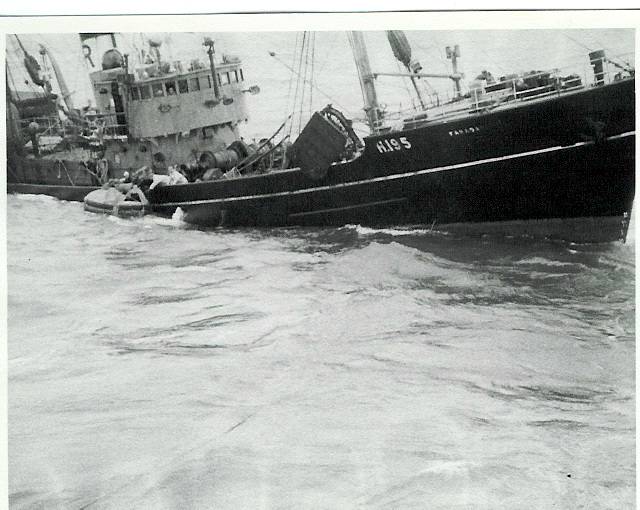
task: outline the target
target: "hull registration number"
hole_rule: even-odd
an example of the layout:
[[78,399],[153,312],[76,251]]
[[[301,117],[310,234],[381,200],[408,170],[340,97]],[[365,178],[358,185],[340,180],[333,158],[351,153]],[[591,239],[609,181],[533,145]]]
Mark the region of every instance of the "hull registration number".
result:
[[401,137],[397,138],[385,138],[380,140],[376,143],[376,147],[379,152],[383,153],[403,150],[407,150],[412,147],[411,142],[405,137]]

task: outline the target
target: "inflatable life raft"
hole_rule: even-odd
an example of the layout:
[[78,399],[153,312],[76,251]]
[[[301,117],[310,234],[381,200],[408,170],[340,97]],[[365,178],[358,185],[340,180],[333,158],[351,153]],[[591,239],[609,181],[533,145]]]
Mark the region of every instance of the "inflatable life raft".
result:
[[123,218],[137,217],[142,216],[148,212],[149,206],[147,201],[143,194],[139,189],[135,187],[125,194],[121,191],[113,187],[109,187],[91,191],[84,199],[84,209],[90,212],[113,215]]

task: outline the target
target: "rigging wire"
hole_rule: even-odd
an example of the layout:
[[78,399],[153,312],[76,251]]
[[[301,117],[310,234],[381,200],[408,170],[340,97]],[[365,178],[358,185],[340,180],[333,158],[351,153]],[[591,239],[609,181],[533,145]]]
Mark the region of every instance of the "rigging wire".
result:
[[22,42],[18,36],[17,34],[13,34],[15,38],[15,39],[20,47],[20,48],[24,54],[26,54],[28,53],[25,48]]
[[13,78],[13,73],[8,65],[7,66],[7,74],[8,78],[12,85],[14,94],[12,95],[17,99],[15,100],[20,101],[21,99],[19,92],[16,86],[14,76]]
[[429,59],[429,61],[436,60],[436,59],[440,61],[444,69],[447,70],[449,69],[449,65],[446,59],[442,57],[441,50],[441,42],[436,36],[432,34],[431,38],[437,42],[433,45],[426,48],[426,49],[420,45],[415,46],[420,49],[427,55],[431,52],[431,55],[435,55],[435,59]]
[[[355,43],[353,39],[351,32],[347,32],[347,38],[353,54],[355,51]],[[364,83],[363,82],[362,76],[358,65],[355,65],[360,84]],[[364,90],[362,86],[360,86],[360,88],[362,99],[362,104],[366,104],[366,99]]]
[[[318,86],[315,83],[312,85],[315,90],[321,94],[326,98],[333,104],[337,105],[340,109],[350,114],[350,109],[340,104],[340,102],[331,96]],[[295,69],[282,60],[273,52],[269,52],[269,55],[290,71],[292,74],[292,76],[296,75]]]
[[[324,70],[326,66],[329,62],[333,53],[333,45],[331,48],[327,47],[326,50],[326,56],[322,62],[318,67],[317,74],[321,75]],[[335,39],[331,40],[335,42]]]
[[[20,100],[17,88],[15,84],[15,80],[13,76],[13,72],[8,58],[6,59],[5,65],[7,76],[7,83],[9,95],[10,99],[11,98],[15,97],[16,100]],[[13,52],[17,55],[18,49],[16,48],[14,43],[10,43],[12,52]],[[12,88],[8,86],[10,80]],[[12,39],[7,38],[8,43]],[[7,46],[7,52],[10,50]],[[13,94],[10,93],[13,91]]]
[[[293,55],[292,56],[292,63],[290,68],[291,74],[289,81],[289,88],[287,96],[287,111],[291,111],[293,113],[295,102],[295,97],[291,98],[291,92],[293,88],[294,74],[295,73],[294,68],[297,57],[300,40],[300,33],[296,33],[296,38]],[[288,116],[289,123],[287,133],[290,138],[293,126],[293,116]]]
[[307,80],[307,76],[309,69],[309,63],[310,33],[306,32],[307,36],[306,45],[303,49],[304,57],[304,66],[303,77],[301,87],[301,93],[299,113],[298,122],[298,136],[302,129],[302,117],[304,109],[305,100],[305,96]]
[[[294,52],[292,65],[290,66],[277,57],[275,52],[269,52],[270,56],[274,58],[291,72],[289,83],[289,90],[293,89],[292,100],[288,100],[292,93],[288,92],[287,110],[291,115],[291,120],[288,127],[287,136],[291,136],[294,131],[299,135],[304,127],[304,123],[313,115],[313,89],[317,90],[334,103],[339,104],[315,85],[315,55],[316,33],[305,31],[297,40],[296,48]],[[293,86],[293,79],[296,79],[295,88]]]
[[[303,32],[301,44],[299,52],[298,63],[298,70],[297,75],[301,77],[304,51],[306,43],[306,37],[307,31]],[[296,86],[292,108],[293,112],[297,112],[296,108],[297,108],[299,94],[301,82],[299,78],[296,82]],[[292,129],[293,127],[293,121],[292,123]]]
[[[427,78],[420,78],[418,82],[422,84],[422,89],[430,96],[437,93],[436,89],[433,87]],[[402,81],[404,86],[408,93],[411,98],[411,102],[415,110],[417,108],[415,104],[415,99],[411,93],[408,84],[406,77],[403,77]],[[425,50],[423,46],[416,44],[412,41],[411,46],[418,48],[425,52],[435,49],[435,45],[431,46]],[[396,58],[397,68],[399,72],[403,72],[403,70]],[[442,61],[444,66],[448,68],[446,61],[440,57],[441,61]]]
[[[300,126],[302,122],[302,106],[304,103],[304,92],[306,85],[306,73],[307,69],[306,65],[305,54],[307,50],[307,41],[306,39],[308,32],[305,31],[303,38],[302,48],[301,53],[301,80],[298,81],[301,87],[300,94],[301,97],[300,102],[300,106],[298,109],[298,103],[296,103],[295,107],[298,114],[298,118],[297,133],[300,134]],[[304,65],[302,63],[304,59]]]
[[[408,88],[407,78],[406,76],[402,76],[401,81],[404,88],[411,104],[413,110],[416,110],[415,99],[411,93],[409,87]],[[401,63],[396,60],[396,67],[399,73],[403,73],[403,70],[400,65],[400,64]]]
[[[572,37],[567,34],[563,34],[567,38],[576,44],[590,52],[593,52],[594,50],[588,46],[578,41]],[[618,56],[613,57],[608,57],[608,60],[612,61],[615,59],[622,61],[628,68],[634,67],[630,63]],[[606,48],[606,46],[600,42],[596,40],[593,41],[601,48]]]
[[[307,41],[307,34],[306,30],[303,34],[301,46],[300,51],[298,73],[301,77],[303,73],[304,57]],[[297,89],[298,93],[295,98],[296,100],[294,106],[293,106],[296,113],[299,113],[298,105],[300,101],[300,97],[304,92],[304,88],[305,84],[304,79],[299,79],[297,82]],[[301,131],[299,125],[301,121],[299,115],[298,120],[297,132]]]
[[301,98],[300,109],[300,114],[299,133],[302,129],[303,111],[306,115],[305,98],[308,94],[308,89],[310,89],[311,71],[312,62],[311,59],[311,50],[312,44],[313,32],[309,32],[308,35],[306,52],[305,53],[305,70],[304,74],[305,78],[303,81],[303,93]]
[[572,37],[567,34],[564,34],[565,37],[582,48],[587,50],[588,51],[593,51],[591,48],[584,44],[578,41]]
[[314,77],[315,55],[316,32],[312,32],[312,37],[311,72],[311,79],[309,89],[309,117],[311,117],[313,108],[313,87]]
[[[291,70],[291,74],[289,78],[289,83],[287,95],[286,106],[286,113],[293,109],[292,102],[291,104],[292,99],[291,94],[293,87],[293,81],[294,77],[293,72],[293,67],[294,67],[298,49],[300,35],[301,34],[297,32],[294,46],[294,50],[291,59],[291,66],[286,66]],[[290,116],[286,118],[289,123],[288,130],[288,135],[290,135],[291,127],[293,121]]]

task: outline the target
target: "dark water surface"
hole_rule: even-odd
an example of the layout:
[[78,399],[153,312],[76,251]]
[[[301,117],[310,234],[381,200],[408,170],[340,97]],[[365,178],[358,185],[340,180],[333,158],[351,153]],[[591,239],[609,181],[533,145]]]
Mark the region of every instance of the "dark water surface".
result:
[[520,508],[632,508],[635,500],[635,399],[634,245],[575,245],[502,238],[461,238],[420,230],[374,230],[353,226],[336,229],[194,230],[173,221],[150,218],[122,220],[85,213],[80,205],[32,196],[8,197],[9,360],[9,484],[11,508]]

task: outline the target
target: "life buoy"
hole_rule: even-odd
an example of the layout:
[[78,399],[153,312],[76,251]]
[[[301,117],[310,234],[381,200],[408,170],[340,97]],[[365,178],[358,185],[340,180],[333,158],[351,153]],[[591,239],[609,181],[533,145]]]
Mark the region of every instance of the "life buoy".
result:
[[172,107],[171,105],[165,104],[161,104],[158,108],[158,110],[162,113],[167,113],[171,111]]

